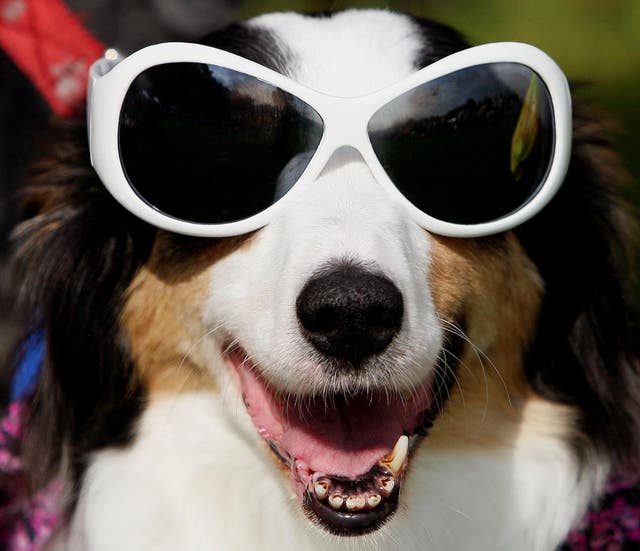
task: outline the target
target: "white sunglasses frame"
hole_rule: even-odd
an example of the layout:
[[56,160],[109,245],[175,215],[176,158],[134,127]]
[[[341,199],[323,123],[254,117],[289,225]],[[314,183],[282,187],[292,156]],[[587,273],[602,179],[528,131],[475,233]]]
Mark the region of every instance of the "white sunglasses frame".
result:
[[[245,234],[265,226],[307,183],[315,180],[336,150],[343,147],[354,147],[361,155],[376,180],[393,199],[402,203],[414,221],[428,232],[451,237],[480,237],[507,231],[533,217],[551,200],[563,182],[569,163],[571,152],[572,122],[571,97],[567,80],[559,66],[546,54],[534,46],[512,42],[491,43],[470,48],[450,55],[381,90],[359,97],[337,97],[318,92],[264,66],[231,53],[201,44],[175,42],[151,45],[119,61],[110,50],[91,66],[88,89],[88,125],[91,162],[104,185],[122,206],[146,222],[169,231],[193,236],[222,237]],[[294,95],[315,109],[323,120],[323,136],[308,165],[291,189],[270,207],[244,220],[220,224],[201,224],[175,218],[158,210],[146,202],[136,193],[126,177],[119,154],[118,133],[121,106],[130,85],[137,76],[150,67],[173,62],[192,62],[210,64],[245,73]],[[387,103],[417,86],[464,68],[496,62],[520,63],[534,70],[545,84],[550,94],[554,123],[554,152],[545,180],[531,199],[519,209],[499,219],[477,224],[462,224],[447,222],[430,216],[412,204],[393,183],[376,156],[368,135],[368,124],[372,116]]]

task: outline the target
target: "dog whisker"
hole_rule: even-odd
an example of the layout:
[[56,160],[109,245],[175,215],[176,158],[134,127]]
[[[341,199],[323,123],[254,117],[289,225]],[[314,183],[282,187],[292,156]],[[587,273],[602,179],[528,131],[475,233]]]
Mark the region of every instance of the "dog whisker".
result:
[[[178,372],[182,372],[185,364],[191,355],[195,350],[205,339],[223,328],[224,324],[221,323],[206,331],[192,342],[188,349],[183,355],[177,367]],[[176,390],[174,403],[177,403],[177,399],[185,388],[186,388],[195,375],[195,369],[190,369],[184,373],[179,386]],[[171,376],[169,371],[161,373],[159,380],[166,380]]]
[[[443,389],[446,394],[446,401],[449,402],[450,400],[450,392],[449,387],[446,382],[446,373],[452,371],[448,367],[444,371],[444,375],[442,379],[438,383],[438,385],[434,394],[434,398],[437,402],[439,396],[441,396],[441,392]],[[444,407],[444,402],[442,403],[436,403],[439,410]],[[442,370],[442,365],[437,365],[435,369]],[[462,390],[460,387],[461,394],[462,396]]]
[[450,510],[468,520],[473,520],[473,518],[469,515],[463,511],[457,508],[450,504],[444,502],[440,500],[440,503],[446,508]]
[[444,329],[458,336],[463,339],[471,346],[479,361],[483,365],[482,358],[485,359],[496,373],[505,391],[509,405],[512,406],[511,398],[508,387],[504,378],[499,369],[487,354],[470,339],[460,326],[452,322],[439,317],[438,318],[440,322],[446,325]]
[[462,329],[461,327],[456,324],[439,317],[445,331],[462,338],[465,342],[469,344],[477,358],[482,371],[485,389],[485,405],[482,417],[483,423],[486,419],[489,405],[489,388],[485,365],[483,359],[486,360],[493,369],[498,377],[504,389],[507,399],[509,405],[512,405],[510,394],[504,378],[495,364],[482,349],[475,344]]
[[[460,392],[463,409],[466,409],[466,403],[463,388],[457,375],[456,374],[455,369],[450,366],[449,365],[446,359],[446,355],[449,353],[447,350],[443,350],[444,354],[442,358],[442,363],[437,361],[436,365],[436,369],[443,369],[444,373],[443,378],[446,378],[447,374],[449,374],[453,377],[454,381]],[[444,386],[447,393],[447,400],[451,399],[450,398],[448,386],[446,383],[439,383]],[[456,363],[460,364],[462,363],[459,359]]]

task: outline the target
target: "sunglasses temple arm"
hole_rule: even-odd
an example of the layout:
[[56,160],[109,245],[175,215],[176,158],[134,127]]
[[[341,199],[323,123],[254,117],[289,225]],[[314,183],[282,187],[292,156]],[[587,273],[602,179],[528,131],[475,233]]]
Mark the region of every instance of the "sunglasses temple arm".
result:
[[91,114],[92,90],[95,83],[99,78],[105,75],[114,67],[124,59],[124,56],[119,53],[116,49],[110,48],[104,52],[103,57],[99,58],[90,66],[87,84],[87,130],[90,141],[91,135]]

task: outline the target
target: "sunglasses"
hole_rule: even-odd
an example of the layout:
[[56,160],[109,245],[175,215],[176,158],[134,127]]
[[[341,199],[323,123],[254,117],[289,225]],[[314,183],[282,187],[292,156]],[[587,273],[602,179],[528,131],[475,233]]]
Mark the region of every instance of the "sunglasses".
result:
[[418,225],[435,234],[457,237],[478,237],[506,231],[531,218],[549,202],[563,181],[569,163],[571,144],[571,99],[565,75],[552,59],[533,46],[517,43],[486,44],[452,54],[379,91],[359,97],[336,97],[317,92],[261,65],[222,50],[192,43],[166,43],[148,47],[120,60],[112,49],[91,66],[88,99],[89,140],[92,165],[108,190],[130,212],[149,223],[169,231],[196,236],[220,237],[243,234],[265,226],[290,199],[317,178],[335,151],[346,146],[358,151],[375,179]]

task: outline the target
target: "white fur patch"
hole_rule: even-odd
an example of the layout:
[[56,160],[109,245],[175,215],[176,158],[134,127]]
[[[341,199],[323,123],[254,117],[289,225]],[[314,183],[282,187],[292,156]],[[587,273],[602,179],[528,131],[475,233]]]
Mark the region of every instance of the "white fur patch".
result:
[[250,25],[273,31],[281,40],[286,49],[295,55],[288,72],[296,81],[320,92],[343,97],[363,95],[383,88],[401,79],[415,70],[415,60],[423,44],[418,30],[411,20],[400,14],[381,10],[347,10],[329,18],[312,18],[294,13],[278,13],[261,16],[251,20]]
[[320,393],[332,382],[318,361],[317,354],[300,332],[295,309],[296,298],[309,278],[328,263],[349,259],[383,273],[396,284],[404,296],[405,312],[401,331],[378,361],[380,365],[369,368],[372,378],[379,373],[378,385],[384,383],[384,367],[392,362],[394,369],[393,385],[404,391],[423,382],[431,372],[441,346],[442,334],[428,286],[429,241],[425,232],[409,219],[403,209],[393,202],[373,178],[358,154],[349,150],[340,150],[317,180],[298,193],[287,209],[258,234],[251,246],[227,257],[212,268],[211,292],[204,312],[208,327],[221,327],[219,334],[230,336],[238,341],[268,380],[282,390],[300,393]]
[[[301,335],[295,309],[296,297],[310,277],[329,263],[347,260],[363,265],[390,278],[403,293],[405,309],[402,330],[370,372],[378,385],[393,384],[396,389],[408,390],[425,381],[431,372],[442,343],[442,333],[428,285],[429,237],[380,186],[356,150],[344,148],[334,154],[316,181],[305,184],[288,204],[288,208],[261,230],[251,247],[226,258],[213,268],[210,297],[204,314],[207,327],[220,327],[221,338],[235,338],[269,381],[284,391],[314,393],[326,391],[330,382],[319,363],[314,349]],[[327,93],[345,96],[368,93],[401,79],[415,70],[414,63],[422,44],[418,39],[418,30],[406,16],[379,10],[358,11],[350,10],[329,18],[311,18],[291,13],[272,14],[255,18],[250,25],[273,32],[287,53],[293,54],[288,72],[292,78],[308,86]],[[395,366],[392,380],[385,380],[383,373],[390,363]]]
[[578,519],[594,490],[602,484],[604,471],[577,479],[578,467],[569,445],[555,435],[529,434],[515,441],[513,447],[502,451],[431,453],[427,441],[411,463],[409,475],[404,485],[399,510],[385,527],[363,538],[341,538],[328,535],[305,519],[287,481],[259,438],[246,438],[235,425],[251,423],[238,395],[226,394],[229,408],[225,408],[218,396],[202,393],[169,398],[152,405],[144,415],[135,447],[125,451],[99,452],[88,471],[72,529],[72,537],[65,548],[69,551],[149,550],[160,551],[216,549],[230,551],[291,549],[292,544],[306,551],[396,549],[407,551],[451,550],[500,551],[550,551],[561,542],[568,528]]

